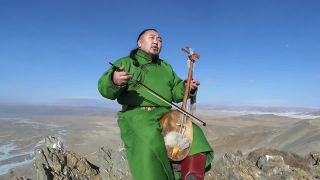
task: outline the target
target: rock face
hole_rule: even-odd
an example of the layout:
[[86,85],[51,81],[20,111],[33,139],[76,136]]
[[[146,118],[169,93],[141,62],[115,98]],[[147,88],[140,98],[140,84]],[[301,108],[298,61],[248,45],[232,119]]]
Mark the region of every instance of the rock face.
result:
[[110,149],[106,147],[101,147],[103,148],[100,148],[98,156],[99,156],[99,163],[101,171],[100,172],[102,177],[107,180],[117,180],[122,179],[126,180],[128,179],[132,179],[131,176],[129,168],[127,162],[126,157],[125,150],[126,149],[122,148],[118,150]]
[[45,145],[40,149],[36,149],[36,154],[35,167],[37,171],[37,179],[47,179],[51,180],[66,179],[81,179],[87,180],[85,179],[103,180],[99,173],[99,168],[91,163],[85,159],[74,153],[73,152],[64,150],[63,145],[59,140],[54,137],[49,136],[45,140]]
[[304,179],[309,180],[316,179],[320,179],[319,153],[315,152],[310,153],[305,159],[295,154],[276,150],[264,149],[262,148],[249,153],[247,157],[244,156],[240,153],[233,154],[227,153],[217,162],[212,170],[207,173],[206,179],[221,180],[226,180],[230,179],[237,180],[249,179],[256,180],[287,180]]
[[[213,164],[213,168],[206,173],[206,180],[280,180],[285,180],[306,179],[304,180],[320,179],[320,152],[312,152],[305,157],[301,157],[295,154],[271,149],[266,149],[262,148],[251,152],[246,156],[239,151],[236,153],[227,153],[219,160]],[[51,180],[62,179],[83,180],[87,179],[98,180],[106,179],[104,180],[132,179],[128,166],[124,149],[115,150],[104,147],[100,148],[98,153],[99,165],[94,165],[85,158],[78,155],[70,151],[65,150],[62,143],[56,138],[48,136],[45,140],[45,145],[37,150],[36,154],[35,167],[37,171],[37,179],[46,179]]]
[[100,148],[99,152],[100,168],[97,166],[90,163],[87,159],[76,154],[70,151],[65,150],[61,141],[54,137],[50,136],[45,138],[45,144],[40,148],[36,150],[36,154],[35,167],[37,171],[37,179],[59,180],[63,179],[70,180],[101,180],[130,179],[130,175],[126,160],[125,153],[124,151],[117,151],[104,147]]

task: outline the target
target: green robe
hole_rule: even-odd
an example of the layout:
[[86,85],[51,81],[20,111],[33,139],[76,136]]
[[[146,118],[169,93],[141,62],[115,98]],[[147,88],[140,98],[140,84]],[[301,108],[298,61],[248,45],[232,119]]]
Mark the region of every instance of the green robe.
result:
[[[163,138],[161,134],[162,129],[159,120],[163,114],[170,112],[171,106],[165,103],[152,95],[143,87],[131,80],[126,86],[117,86],[112,81],[114,69],[110,68],[99,80],[98,87],[99,91],[103,97],[114,100],[117,99],[118,103],[125,106],[132,107],[125,111],[118,112],[118,123],[120,130],[121,138],[125,145],[128,161],[132,176],[136,180],[173,180],[175,177],[169,160],[167,156]],[[143,51],[139,50],[135,56],[138,62],[134,62],[130,57],[121,58],[113,64],[119,67],[123,66],[125,71],[133,75],[133,79],[137,79],[169,101],[178,103],[182,101],[184,92],[184,83],[175,73],[169,64],[162,60],[152,62],[150,56]],[[213,151],[206,139],[202,131],[197,125],[193,124],[193,143],[189,155],[204,152],[208,154],[206,165],[209,166],[213,158]],[[148,111],[136,107],[142,106],[157,106],[158,108]]]

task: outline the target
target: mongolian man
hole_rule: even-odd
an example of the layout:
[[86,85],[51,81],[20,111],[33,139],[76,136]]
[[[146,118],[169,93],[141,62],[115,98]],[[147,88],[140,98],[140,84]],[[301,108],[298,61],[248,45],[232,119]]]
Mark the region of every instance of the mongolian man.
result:
[[[187,157],[178,162],[173,162],[168,157],[164,139],[162,135],[162,126],[159,121],[162,116],[171,111],[172,106],[165,103],[150,93],[142,86],[134,80],[138,80],[158,93],[168,101],[177,103],[181,102],[184,96],[185,82],[177,76],[170,65],[159,57],[162,46],[162,40],[158,31],[154,29],[146,29],[140,33],[137,39],[137,48],[132,50],[129,56],[120,59],[114,62],[114,66],[105,72],[99,80],[98,85],[98,90],[103,97],[113,100],[117,99],[117,102],[122,106],[122,110],[118,112],[118,125],[120,129],[121,138],[125,146],[128,162],[133,179],[138,180],[172,180],[176,179],[191,180],[197,180],[204,179],[205,170],[211,163],[214,157],[213,151],[199,126],[192,123],[193,133],[193,142]],[[194,95],[200,83],[196,80],[192,80],[190,84],[190,95]],[[178,163],[180,168],[173,168],[173,163]]]

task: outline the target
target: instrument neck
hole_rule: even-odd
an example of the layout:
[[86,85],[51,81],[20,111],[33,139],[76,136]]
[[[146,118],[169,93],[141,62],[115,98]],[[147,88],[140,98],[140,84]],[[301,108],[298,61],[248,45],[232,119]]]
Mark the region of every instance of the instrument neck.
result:
[[190,91],[191,81],[193,78],[192,79],[193,74],[193,70],[194,60],[193,60],[189,58],[190,66],[189,64],[188,74],[187,83],[186,81],[185,88],[184,97],[182,102],[182,106],[181,109],[186,110],[187,102],[187,101],[189,97]]

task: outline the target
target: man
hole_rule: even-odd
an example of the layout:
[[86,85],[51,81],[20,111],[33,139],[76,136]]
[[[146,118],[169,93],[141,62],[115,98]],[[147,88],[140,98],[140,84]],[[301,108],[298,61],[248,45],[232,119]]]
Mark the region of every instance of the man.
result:
[[[177,173],[174,174],[171,164],[167,156],[164,140],[161,134],[162,127],[159,122],[160,117],[171,110],[171,106],[160,100],[134,81],[138,80],[155,91],[167,100],[173,102],[177,103],[182,101],[184,93],[185,83],[175,73],[169,64],[159,58],[162,46],[162,40],[157,30],[153,29],[146,29],[139,34],[137,41],[137,48],[131,51],[130,56],[119,59],[114,63],[119,69],[111,68],[99,79],[98,88],[102,96],[109,99],[117,99],[118,103],[122,105],[122,111],[118,112],[118,123],[120,130],[121,138],[125,145],[128,161],[132,176],[136,180],[172,180],[176,178],[180,178]],[[195,179],[204,179],[205,166],[209,166],[213,158],[213,152],[202,131],[198,126],[193,124],[194,140],[188,157],[181,162],[181,173],[182,179],[194,178]],[[198,80],[192,80],[191,85],[191,92],[195,92],[200,84]]]

